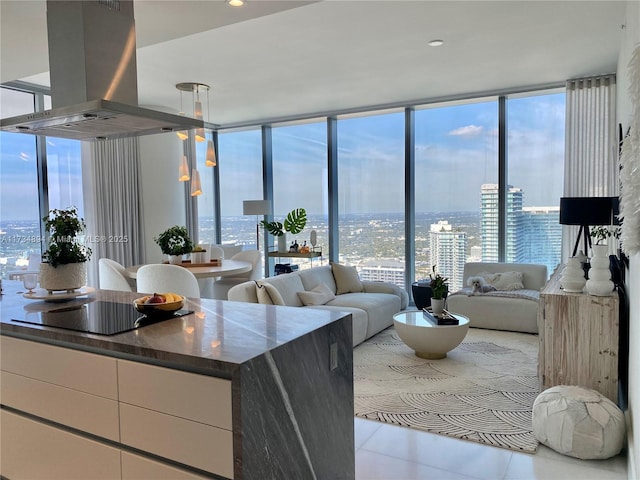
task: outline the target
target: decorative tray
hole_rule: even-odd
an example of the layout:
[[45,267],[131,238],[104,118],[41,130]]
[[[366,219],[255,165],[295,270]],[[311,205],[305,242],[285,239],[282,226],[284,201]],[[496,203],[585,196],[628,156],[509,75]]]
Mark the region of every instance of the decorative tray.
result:
[[24,298],[35,300],[42,300],[52,302],[56,302],[67,301],[78,297],[90,295],[95,292],[95,288],[87,286],[85,286],[70,292],[66,291],[61,291],[50,293],[44,289],[35,289],[30,293],[26,291],[23,295]]
[[[208,263],[193,263],[189,260],[185,260],[178,266],[186,267],[184,268],[196,267],[200,267],[221,266],[222,264],[222,259],[213,259]],[[165,261],[163,263],[167,264],[170,262]]]
[[423,316],[428,320],[433,323],[437,325],[459,325],[459,320],[448,311],[444,310],[442,315],[438,316],[434,315],[428,307],[424,307],[423,310]]

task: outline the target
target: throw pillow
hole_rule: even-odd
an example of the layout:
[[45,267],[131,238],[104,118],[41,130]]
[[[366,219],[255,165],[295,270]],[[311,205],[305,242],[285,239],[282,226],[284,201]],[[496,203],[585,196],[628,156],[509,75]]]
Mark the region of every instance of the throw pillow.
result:
[[323,305],[332,300],[335,299],[335,295],[327,285],[323,283],[321,283],[309,291],[305,291],[297,293],[300,299],[305,306],[310,305]]
[[509,271],[511,272],[505,272],[497,273],[494,282],[491,284],[498,290],[509,291],[521,289],[524,289],[523,280],[523,272]]
[[359,278],[356,268],[352,266],[347,266],[335,263],[332,263],[332,271],[336,285],[336,294],[362,292],[364,288]]
[[486,272],[481,272],[477,274],[477,276],[481,276],[485,281],[486,284],[490,285],[494,285],[494,283],[498,274],[484,271]]
[[286,305],[281,295],[278,291],[274,286],[264,282],[256,282],[256,291],[259,303],[261,304],[282,305]]

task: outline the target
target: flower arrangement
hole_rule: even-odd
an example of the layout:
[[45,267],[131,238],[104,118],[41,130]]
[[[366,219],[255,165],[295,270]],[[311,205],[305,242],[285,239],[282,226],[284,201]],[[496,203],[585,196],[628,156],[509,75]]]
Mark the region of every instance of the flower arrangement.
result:
[[443,299],[448,291],[448,278],[442,277],[440,274],[436,273],[436,267],[434,264],[432,267],[432,272],[429,276],[431,280],[430,285],[432,292],[432,299]]
[[70,207],[67,209],[56,209],[50,210],[49,214],[42,219],[45,223],[45,228],[49,235],[47,248],[43,254],[43,261],[55,268],[59,265],[87,262],[90,258],[92,252],[90,248],[82,244],[79,237],[86,227],[83,217],[79,219],[76,207]]
[[293,234],[297,234],[301,232],[306,225],[307,220],[306,211],[304,208],[297,208],[288,213],[283,223],[277,221],[267,222],[263,220],[259,224],[264,228],[266,228],[268,232],[277,237],[284,235],[285,232],[289,232]]
[[188,234],[186,227],[176,225],[166,230],[153,239],[160,247],[163,254],[177,256],[185,255],[191,252],[193,248],[192,242]]

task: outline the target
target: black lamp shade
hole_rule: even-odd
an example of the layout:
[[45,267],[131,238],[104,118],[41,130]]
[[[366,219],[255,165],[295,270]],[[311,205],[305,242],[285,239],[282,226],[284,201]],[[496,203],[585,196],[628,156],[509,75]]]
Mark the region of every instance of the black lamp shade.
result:
[[618,197],[562,197],[560,200],[560,219],[559,223],[565,225],[576,225],[585,226],[618,224],[617,216],[619,212],[619,204]]

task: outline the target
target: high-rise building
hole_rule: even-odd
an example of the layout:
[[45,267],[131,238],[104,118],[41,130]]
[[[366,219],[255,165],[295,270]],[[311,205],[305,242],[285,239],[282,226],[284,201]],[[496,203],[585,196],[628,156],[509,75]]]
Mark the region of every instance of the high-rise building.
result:
[[463,287],[463,272],[466,259],[467,236],[466,232],[453,231],[452,226],[446,220],[442,220],[435,224],[431,224],[429,235],[429,240],[431,257],[431,264],[436,266],[436,271],[443,276],[449,278],[449,290],[454,291]]
[[392,283],[403,289],[405,286],[404,281],[405,265],[401,261],[386,259],[370,259],[358,266],[358,272],[361,280],[372,281],[382,281]]
[[[523,207],[524,192],[520,188],[509,186],[507,193],[507,223],[506,256],[505,261],[509,263],[525,263],[546,264],[550,272],[559,264],[561,253],[561,227],[559,223],[559,207]],[[498,186],[494,184],[483,184],[481,192],[481,221],[482,261],[489,262],[498,262]]]

